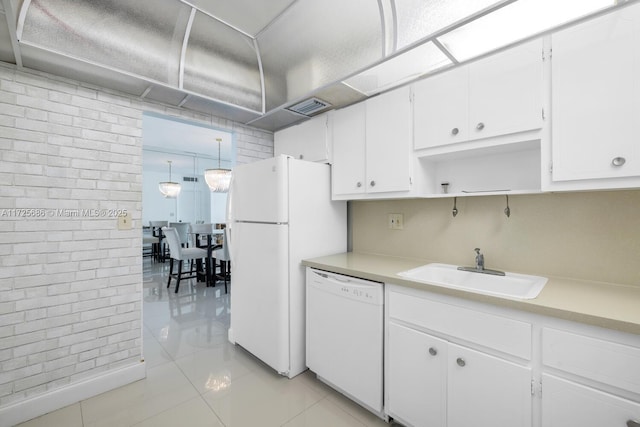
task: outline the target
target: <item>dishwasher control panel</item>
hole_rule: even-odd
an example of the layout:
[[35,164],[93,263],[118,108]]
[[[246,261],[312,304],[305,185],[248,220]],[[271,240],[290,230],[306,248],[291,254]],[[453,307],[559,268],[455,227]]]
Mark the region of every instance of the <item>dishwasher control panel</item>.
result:
[[312,274],[308,276],[309,281],[308,285],[322,291],[339,295],[348,298],[372,304],[382,305],[384,297],[383,284],[380,282],[371,281],[319,270],[311,269]]

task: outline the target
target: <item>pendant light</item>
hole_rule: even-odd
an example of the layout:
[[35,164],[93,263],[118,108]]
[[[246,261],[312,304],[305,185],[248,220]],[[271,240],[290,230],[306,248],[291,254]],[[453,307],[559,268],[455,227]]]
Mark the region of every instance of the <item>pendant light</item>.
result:
[[181,184],[176,182],[171,182],[171,165],[172,161],[168,160],[169,168],[169,181],[165,182],[159,182],[159,190],[165,198],[176,198],[179,194],[181,190]]
[[221,168],[220,164],[221,160],[220,157],[221,143],[222,139],[220,138],[215,139],[218,143],[218,169],[208,169],[204,171],[205,180],[211,191],[223,193],[228,191],[230,183],[231,177],[231,170]]

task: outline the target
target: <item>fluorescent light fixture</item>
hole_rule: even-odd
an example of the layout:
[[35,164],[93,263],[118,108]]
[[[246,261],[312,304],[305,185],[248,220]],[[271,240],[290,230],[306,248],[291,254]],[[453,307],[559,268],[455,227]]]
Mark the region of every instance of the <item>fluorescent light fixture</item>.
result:
[[438,39],[446,48],[453,57],[462,62],[519,41],[526,38],[615,5],[614,0],[519,0],[441,36]]
[[372,95],[397,86],[444,67],[452,64],[451,60],[438,48],[432,42],[428,42],[396,56],[382,63],[348,79],[342,82],[346,85],[366,95]]
[[404,0],[395,2],[395,12],[397,23],[397,49],[401,49],[427,37],[439,31],[501,2],[497,0]]

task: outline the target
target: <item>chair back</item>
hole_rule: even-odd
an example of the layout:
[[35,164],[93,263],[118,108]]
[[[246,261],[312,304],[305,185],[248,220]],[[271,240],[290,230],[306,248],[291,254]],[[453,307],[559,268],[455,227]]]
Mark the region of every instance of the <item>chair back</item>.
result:
[[181,260],[183,259],[182,248],[177,230],[175,228],[167,227],[163,227],[162,230],[165,236],[166,241],[169,245],[170,257],[174,259]]
[[149,223],[151,228],[160,228],[164,227],[169,226],[169,222],[167,221],[150,221]]
[[228,245],[229,240],[228,236],[229,230],[228,228],[225,228],[223,232],[223,237],[222,248],[220,252],[220,259],[226,261],[230,261],[230,257],[229,244]]
[[213,229],[213,224],[209,223],[199,223],[195,224],[190,224],[190,227],[194,244],[194,246],[201,246],[199,241],[200,236],[210,234]]
[[212,232],[213,228],[213,224],[211,223],[203,223],[199,224],[190,224],[191,232],[191,233],[196,234],[208,234]]
[[164,227],[170,226],[168,221],[150,221],[149,224],[152,230],[152,235],[153,235],[157,237],[161,236],[159,231]]
[[168,227],[176,229],[179,237],[180,243],[187,246],[189,242],[189,232],[190,224],[181,222],[171,222]]

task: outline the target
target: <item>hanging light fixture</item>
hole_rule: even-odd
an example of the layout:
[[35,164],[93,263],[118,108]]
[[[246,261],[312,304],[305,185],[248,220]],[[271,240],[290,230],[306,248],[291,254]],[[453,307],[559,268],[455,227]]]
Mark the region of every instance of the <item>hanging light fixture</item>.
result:
[[176,198],[179,194],[181,190],[181,184],[176,182],[171,182],[171,162],[172,161],[168,160],[169,168],[169,181],[165,182],[159,182],[159,190],[165,198]]
[[223,193],[228,191],[230,183],[231,177],[231,170],[221,168],[220,163],[221,138],[217,138],[216,140],[218,143],[218,169],[208,169],[204,171],[205,180],[211,191]]

